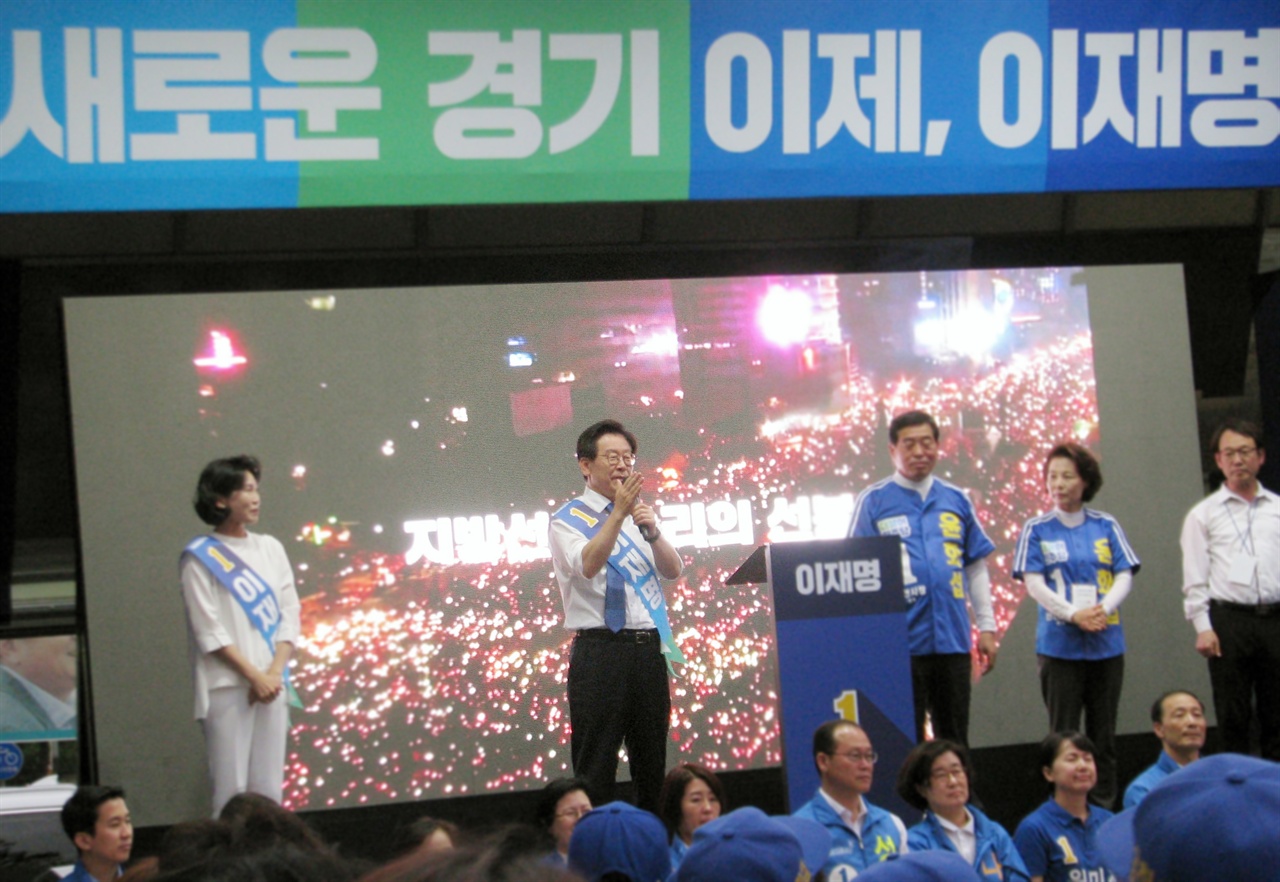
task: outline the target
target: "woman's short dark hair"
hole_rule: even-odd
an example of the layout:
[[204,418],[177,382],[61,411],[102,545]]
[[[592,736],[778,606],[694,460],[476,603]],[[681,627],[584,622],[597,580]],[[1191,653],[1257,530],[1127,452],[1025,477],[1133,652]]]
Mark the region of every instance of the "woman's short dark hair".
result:
[[582,791],[590,797],[589,785],[585,779],[578,777],[557,778],[548,783],[541,792],[535,808],[535,824],[541,832],[549,836],[551,826],[555,819],[556,808],[560,800],[567,795],[576,791]]
[[1082,496],[1084,502],[1091,501],[1104,484],[1098,460],[1086,447],[1073,442],[1064,442],[1055,446],[1046,457],[1042,469],[1043,476],[1047,479],[1050,462],[1054,459],[1063,458],[1072,461],[1079,475],[1085,484]]
[[927,799],[920,793],[920,788],[928,789],[934,762],[949,751],[956,755],[964,769],[971,797],[974,783],[974,771],[968,751],[963,745],[942,738],[919,744],[909,752],[898,775],[897,792],[902,799],[914,808],[924,810],[928,808]]
[[1039,755],[1041,769],[1051,768],[1064,744],[1069,743],[1077,749],[1096,757],[1096,748],[1093,742],[1085,735],[1077,731],[1066,731],[1052,733],[1045,737],[1040,744]]
[[727,811],[727,801],[723,785],[716,775],[704,766],[692,763],[684,763],[672,769],[665,777],[659,797],[659,815],[667,829],[669,839],[675,836],[682,819],[682,802],[687,786],[695,780],[700,780],[707,784],[719,802],[723,811]]
[[244,487],[245,473],[252,474],[256,481],[261,482],[261,465],[257,458],[247,454],[215,460],[206,465],[199,477],[193,503],[197,514],[203,522],[216,527],[224,521],[230,512],[217,506],[218,500],[227,498]]

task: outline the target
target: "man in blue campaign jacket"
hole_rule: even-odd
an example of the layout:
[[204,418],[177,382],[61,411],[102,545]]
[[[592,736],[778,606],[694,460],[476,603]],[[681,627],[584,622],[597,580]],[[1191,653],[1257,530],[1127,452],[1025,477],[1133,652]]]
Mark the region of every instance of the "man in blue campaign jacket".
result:
[[1124,792],[1123,809],[1135,808],[1152,788],[1174,772],[1199,759],[1205,740],[1207,726],[1203,704],[1197,696],[1185,690],[1175,690],[1162,694],[1154,703],[1151,710],[1154,732],[1161,742],[1162,749],[1157,762],[1138,775]]
[[931,475],[938,460],[939,429],[933,417],[919,410],[897,415],[889,425],[890,451],[897,473],[864,489],[857,498],[849,534],[854,537],[897,536],[901,541],[917,740],[925,740],[924,722],[927,711],[935,736],[967,745],[971,676],[969,602],[979,631],[978,651],[988,670],[994,667],[997,647],[990,583],[985,558],[994,550],[965,491]]
[[866,732],[855,723],[845,720],[833,720],[823,724],[814,732],[813,745],[814,761],[821,779],[820,788],[812,799],[795,812],[795,816],[815,821],[823,825],[832,835],[832,848],[823,869],[829,882],[846,882],[868,867],[893,855],[907,851],[905,825],[897,816],[866,801],[864,797],[871,787],[876,756]]

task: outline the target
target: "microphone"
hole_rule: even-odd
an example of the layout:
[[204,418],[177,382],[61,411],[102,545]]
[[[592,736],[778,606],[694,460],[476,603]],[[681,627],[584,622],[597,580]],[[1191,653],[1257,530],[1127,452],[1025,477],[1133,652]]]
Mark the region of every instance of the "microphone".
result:
[[660,530],[655,526],[639,526],[640,533],[647,543],[654,543],[660,536]]

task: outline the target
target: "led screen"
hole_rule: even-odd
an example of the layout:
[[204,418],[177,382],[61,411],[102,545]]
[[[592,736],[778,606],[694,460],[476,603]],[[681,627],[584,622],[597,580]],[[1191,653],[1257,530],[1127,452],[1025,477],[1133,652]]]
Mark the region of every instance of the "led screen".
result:
[[[572,451],[580,429],[604,416],[620,419],[638,435],[646,498],[659,506],[664,532],[686,556],[685,575],[667,588],[673,629],[688,661],[674,680],[670,761],[697,761],[723,771],[779,764],[771,603],[765,587],[725,587],[725,578],[760,544],[845,535],[856,491],[889,472],[886,427],[891,414],[918,406],[935,414],[943,430],[938,475],[969,488],[996,549],[993,571],[999,628],[1008,629],[1023,592],[1007,575],[1019,525],[1042,508],[1040,464],[1048,444],[1066,437],[1097,445],[1099,425],[1087,292],[1076,268],[785,276],[501,286],[72,299],[66,309],[86,594],[96,680],[114,691],[96,709],[103,742],[155,739],[149,760],[108,749],[103,761],[118,778],[196,770],[166,784],[181,805],[199,805],[201,744],[190,714],[190,684],[176,564],[180,547],[203,528],[189,506],[197,474],[208,459],[248,451],[264,461],[262,529],[285,541],[303,601],[303,630],[292,677],[306,707],[293,716],[285,797],[292,808],[309,809],[532,788],[570,771],[565,686],[569,645],[547,547],[548,514],[582,487]],[[140,646],[156,661],[152,693],[130,692],[117,676]]]

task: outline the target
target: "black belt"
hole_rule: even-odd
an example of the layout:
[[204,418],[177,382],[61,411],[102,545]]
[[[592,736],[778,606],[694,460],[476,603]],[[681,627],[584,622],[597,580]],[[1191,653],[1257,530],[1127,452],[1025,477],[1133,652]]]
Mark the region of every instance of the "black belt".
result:
[[623,629],[615,632],[605,626],[604,628],[581,629],[576,632],[579,639],[602,642],[619,642],[637,644],[657,643],[659,639],[658,631],[654,629]]
[[1220,600],[1210,599],[1210,607],[1245,613],[1261,617],[1280,616],[1280,602],[1252,604],[1247,604]]

